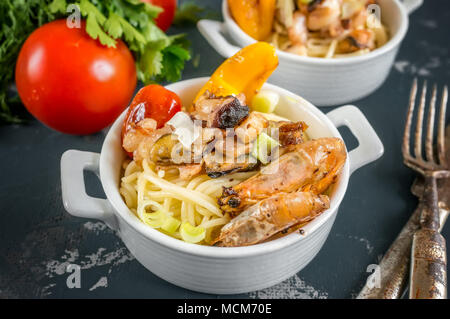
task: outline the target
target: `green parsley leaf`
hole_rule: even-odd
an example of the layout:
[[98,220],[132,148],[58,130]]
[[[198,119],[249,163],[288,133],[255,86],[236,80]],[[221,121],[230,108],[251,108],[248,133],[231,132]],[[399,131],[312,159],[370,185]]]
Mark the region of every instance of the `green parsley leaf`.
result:
[[79,4],[80,11],[83,16],[87,16],[86,23],[86,32],[94,39],[99,39],[100,43],[106,46],[111,47],[116,47],[116,42],[113,37],[107,34],[101,27],[106,24],[107,19],[90,1],[86,0],[82,0]]
[[186,61],[190,59],[190,55],[189,51],[175,44],[169,46],[162,51],[163,54],[162,67],[163,65],[162,72],[167,80],[173,82],[179,80],[181,77],[181,72],[183,68]]
[[121,17],[116,14],[117,13],[112,12],[108,18],[105,23],[105,31],[112,37],[116,39],[121,37],[123,33],[123,30],[121,22]]
[[51,4],[50,2],[49,8],[50,12],[54,13],[60,13],[64,14],[66,12],[67,4],[65,0],[53,0]]
[[102,25],[106,22],[106,18],[99,9],[88,0],[81,0],[81,1],[78,5],[83,16],[87,16],[92,15],[98,23],[98,24]]
[[86,32],[94,39],[99,39],[100,43],[109,47],[115,47],[116,45],[116,41],[106,33],[104,32],[98,22],[97,17],[95,14],[90,13],[87,15],[86,26]]
[[135,41],[144,44],[146,43],[146,40],[142,34],[123,18],[120,18],[120,22],[124,32],[125,39],[127,42],[131,42]]
[[148,83],[152,82],[152,78],[156,75],[161,73],[163,67],[162,63],[163,59],[163,55],[161,51],[157,49],[151,47],[151,44],[149,44],[145,51],[140,60],[139,67],[140,72],[141,70],[140,79],[143,83]]
[[[115,47],[118,39],[123,39],[136,58],[136,65],[139,79],[146,83],[166,81],[177,81],[180,77],[185,64],[191,57],[189,50],[189,43],[184,35],[169,36],[157,27],[154,20],[162,12],[162,8],[139,0],[0,0],[0,75],[0,122],[15,123],[21,122],[16,113],[17,107],[14,99],[18,93],[10,90],[11,84],[14,79],[14,65],[22,45],[32,31],[45,23],[68,16],[67,6],[75,4],[79,7],[82,18],[86,20],[86,31],[93,39],[98,39],[101,44],[110,47]],[[193,15],[198,15],[205,11],[184,4],[180,6],[185,9],[184,20],[192,20]]]

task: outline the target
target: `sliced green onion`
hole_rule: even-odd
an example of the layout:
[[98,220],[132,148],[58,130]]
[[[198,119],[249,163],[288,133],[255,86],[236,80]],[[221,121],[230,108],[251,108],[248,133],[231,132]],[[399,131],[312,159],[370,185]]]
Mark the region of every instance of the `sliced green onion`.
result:
[[257,94],[253,97],[251,105],[253,110],[256,111],[266,113],[270,113],[274,112],[275,109],[279,102],[280,98],[280,96],[275,92],[267,90],[262,90]]
[[178,219],[175,218],[167,215],[160,228],[167,232],[172,234],[173,233],[177,230],[181,223]]
[[190,223],[186,222],[181,225],[180,230],[180,234],[182,238],[185,242],[192,243],[197,243],[201,241],[205,238],[206,231],[205,228],[199,226],[195,227],[190,224]]
[[143,219],[144,223],[154,228],[160,228],[163,224],[166,218],[166,214],[164,212],[160,211],[155,211],[157,212],[150,213],[146,213],[143,215]]
[[150,219],[154,220],[159,219],[163,219],[165,217],[165,213],[163,211],[159,210],[158,211],[150,213],[146,213],[146,215],[144,215]]
[[159,228],[161,227],[163,223],[163,219],[157,219],[145,218],[144,221],[145,224],[153,228]]
[[276,140],[272,138],[268,135],[266,133],[262,132],[263,133],[260,133],[254,145],[252,150],[251,155],[259,160],[264,164],[268,164],[269,162],[269,155],[275,147],[279,146],[280,144]]

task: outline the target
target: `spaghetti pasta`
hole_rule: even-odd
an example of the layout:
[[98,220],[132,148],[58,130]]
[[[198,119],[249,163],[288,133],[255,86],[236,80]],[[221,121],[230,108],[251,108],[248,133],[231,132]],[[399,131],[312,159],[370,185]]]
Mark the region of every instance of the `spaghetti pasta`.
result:
[[[206,234],[205,238],[200,244],[207,244],[211,242],[211,234],[225,224],[231,220],[230,216],[222,212],[217,203],[217,199],[220,195],[223,187],[230,187],[236,185],[257,173],[255,172],[244,172],[231,174],[223,177],[213,179],[204,174],[187,181],[180,180],[176,172],[166,171],[162,178],[154,166],[143,159],[142,166],[133,161],[127,160],[123,166],[124,170],[120,185],[120,192],[131,211],[144,223],[154,228],[161,227],[155,221],[156,213],[165,214],[176,219],[181,223],[188,223],[195,227],[204,227]],[[180,239],[179,230],[172,233],[161,230],[168,235]]]
[[[370,49],[365,48],[349,53],[338,53],[337,48],[338,42],[342,40],[342,36],[334,39],[330,38],[318,37],[316,32],[308,32],[308,39],[304,48],[304,50],[296,50],[296,46],[285,36],[276,32],[274,32],[267,41],[280,50],[295,53],[301,52],[302,54],[310,57],[331,58],[343,58],[357,56],[366,54],[370,52]],[[388,40],[388,33],[386,27],[381,24],[376,28],[367,27],[373,32],[374,40],[377,48],[385,44]]]
[[[275,18],[272,27],[272,32],[265,40],[280,50],[298,55],[325,58],[342,58],[362,55],[382,46],[388,41],[388,30],[381,22],[380,17],[372,12],[376,1],[372,0],[322,0],[318,5],[315,1],[312,6],[308,8],[308,1],[304,2],[291,0],[278,0],[278,10],[274,12]],[[350,39],[350,44],[341,48],[340,43]],[[359,38],[354,33],[365,34]]]

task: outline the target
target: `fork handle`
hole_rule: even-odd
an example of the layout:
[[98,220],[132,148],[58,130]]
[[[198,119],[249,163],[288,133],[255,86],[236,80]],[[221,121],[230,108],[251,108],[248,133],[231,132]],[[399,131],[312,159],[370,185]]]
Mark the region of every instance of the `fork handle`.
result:
[[424,191],[420,205],[422,208],[420,222],[421,228],[414,233],[412,246],[410,276],[410,290],[409,295],[410,299],[445,299],[447,295],[447,291],[446,286],[447,282],[446,269],[446,243],[444,237],[440,234],[439,229],[440,224],[439,219],[438,194],[436,178],[432,175],[425,175],[424,187]]
[[410,299],[447,299],[447,291],[446,286],[447,282],[446,267],[446,245],[444,237],[438,231],[426,228],[423,228],[415,232],[413,239],[411,261],[410,284],[410,290],[409,295]]
[[424,186],[423,195],[421,201],[422,211],[420,220],[420,224],[422,228],[431,229],[437,231],[439,230],[440,223],[439,216],[438,196],[437,181],[435,177],[431,175],[425,175],[424,178]]
[[401,298],[408,284],[409,269],[413,235],[420,227],[420,215],[421,211],[418,206],[412,215],[388,250],[383,257],[379,264],[379,285],[371,284],[370,277],[357,297],[359,299],[397,299]]

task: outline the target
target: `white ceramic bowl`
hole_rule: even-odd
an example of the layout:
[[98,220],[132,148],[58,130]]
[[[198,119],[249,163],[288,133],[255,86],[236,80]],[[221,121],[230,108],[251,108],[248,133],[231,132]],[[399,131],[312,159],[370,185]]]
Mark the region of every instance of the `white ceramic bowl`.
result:
[[[300,56],[278,50],[279,66],[270,78],[269,82],[289,90],[303,97],[318,106],[328,106],[348,103],[369,95],[382,85],[389,73],[401,43],[407,31],[408,25],[408,14],[420,6],[424,0],[405,0],[401,2],[397,0],[379,0],[382,21],[389,29],[391,38],[385,45],[365,55],[339,59],[328,59]],[[224,0],[222,8],[224,23],[208,20],[201,20],[198,24],[198,29],[214,49],[225,58],[232,56],[241,48],[253,44],[255,40],[242,31],[231,16],[228,9],[227,1]],[[223,34],[230,37],[238,46],[234,46]]]
[[[122,163],[125,157],[121,144],[121,128],[125,112],[116,120],[106,137],[100,154],[70,150],[64,153],[61,160],[61,173],[63,202],[67,211],[74,216],[103,220],[108,226],[114,229],[137,260],[156,275],[178,286],[201,292],[219,294],[229,294],[249,292],[274,285],[297,273],[311,261],[321,248],[329,233],[346,190],[350,175],[355,170],[381,156],[383,152],[383,145],[363,114],[355,106],[344,106],[325,115],[310,103],[294,94],[273,85],[267,84],[263,87],[277,92],[284,98],[291,97],[277,108],[277,114],[295,121],[304,120],[310,126],[307,132],[313,138],[329,136],[341,137],[337,129],[338,126],[347,125],[359,141],[359,146],[350,152],[342,173],[331,199],[331,207],[304,228],[305,234],[293,233],[285,237],[261,244],[247,247],[228,248],[203,246],[186,243],[163,234],[142,223],[127,207],[119,193],[119,184]],[[167,87],[178,94],[185,105],[189,105],[208,78],[198,78],[173,84]],[[86,194],[83,176],[84,169],[98,173],[107,199],[93,198]]]

